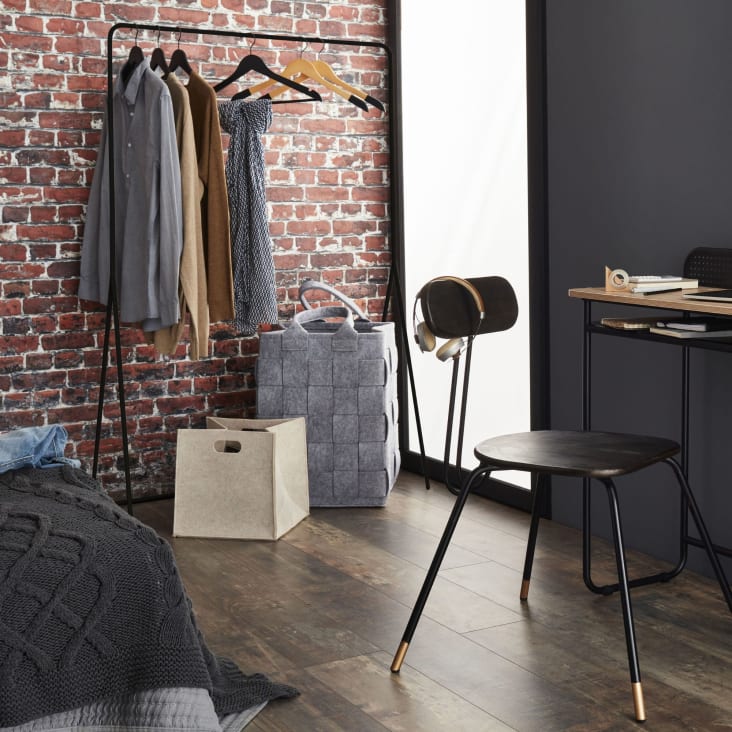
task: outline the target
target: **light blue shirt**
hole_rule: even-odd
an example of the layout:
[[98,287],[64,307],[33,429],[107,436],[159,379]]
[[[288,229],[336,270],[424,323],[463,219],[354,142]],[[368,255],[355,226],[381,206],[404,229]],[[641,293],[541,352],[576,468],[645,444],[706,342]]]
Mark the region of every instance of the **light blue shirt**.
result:
[[[179,319],[178,293],[180,258],[182,250],[182,206],[180,173],[171,96],[165,83],[150,69],[145,58],[133,71],[125,85],[118,74],[113,88],[115,196],[115,241],[120,321],[129,323],[140,322],[144,330],[155,330],[175,324]],[[108,127],[106,118],[88,203],[81,260],[80,298],[107,304],[110,269],[110,240]]]

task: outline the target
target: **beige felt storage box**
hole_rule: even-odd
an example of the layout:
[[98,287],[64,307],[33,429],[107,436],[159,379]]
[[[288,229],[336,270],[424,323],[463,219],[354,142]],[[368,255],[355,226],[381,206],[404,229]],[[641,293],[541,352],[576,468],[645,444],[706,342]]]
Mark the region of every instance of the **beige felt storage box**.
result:
[[305,419],[237,419],[208,417],[206,429],[178,430],[177,445],[173,536],[245,539],[278,539],[309,514],[309,499]]

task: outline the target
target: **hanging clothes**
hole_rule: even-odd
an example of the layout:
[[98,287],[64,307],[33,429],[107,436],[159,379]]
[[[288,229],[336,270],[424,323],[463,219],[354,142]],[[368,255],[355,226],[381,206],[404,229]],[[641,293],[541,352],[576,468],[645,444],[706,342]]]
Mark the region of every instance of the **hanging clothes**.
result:
[[[177,323],[179,319],[178,289],[182,236],[180,172],[171,97],[166,84],[151,70],[147,60],[143,59],[134,69],[125,84],[118,75],[113,88],[114,142],[115,246],[120,321],[139,322],[159,328]],[[106,118],[88,204],[81,257],[80,298],[106,304],[108,300],[110,273],[109,148],[107,122]]]
[[212,87],[193,69],[187,86],[192,114],[199,176],[205,188],[201,203],[201,218],[207,279],[207,291],[210,320],[214,322],[234,319],[233,283],[229,215],[220,121],[218,114],[216,94]]
[[185,324],[185,313],[190,311],[190,356],[193,361],[208,355],[209,318],[206,277],[201,220],[201,203],[204,187],[199,175],[191,110],[187,90],[174,74],[168,74],[164,80],[170,92],[173,106],[181,176],[183,227],[183,247],[180,266],[179,300],[180,318],[177,324],[148,334],[148,339],[161,354],[172,355],[181,339]]
[[232,253],[234,272],[235,326],[245,335],[254,335],[259,323],[277,323],[277,309],[272,248],[269,232],[266,204],[264,154],[261,135],[267,131],[272,119],[271,100],[258,99],[253,101],[231,100],[219,104],[219,115],[223,129],[229,133],[230,138],[226,168],[232,236]]

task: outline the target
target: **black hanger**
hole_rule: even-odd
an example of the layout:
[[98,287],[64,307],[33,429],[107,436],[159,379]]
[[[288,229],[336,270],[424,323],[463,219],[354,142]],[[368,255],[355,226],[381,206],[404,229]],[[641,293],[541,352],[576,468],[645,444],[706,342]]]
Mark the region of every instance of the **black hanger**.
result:
[[192,70],[184,50],[180,48],[180,32],[178,38],[178,46],[171,56],[170,63],[168,69],[168,73],[171,73],[178,68],[183,69],[189,76],[192,74]]
[[142,49],[137,44],[137,38],[140,30],[137,30],[135,38],[135,44],[131,49],[127,61],[119,73],[124,84],[126,84],[135,68],[143,61],[144,57]]
[[276,81],[309,97],[311,100],[322,101],[322,98],[318,92],[278,74],[269,69],[262,59],[251,52],[239,62],[236,70],[228,77],[214,86],[214,91],[220,91],[234,81],[245,75],[250,71],[256,71]]
[[150,66],[152,70],[160,68],[165,76],[169,73],[169,68],[163,51],[160,47],[160,33],[158,33],[158,47],[153,50],[150,59]]
[[177,48],[171,56],[170,63],[168,69],[169,74],[179,68],[183,69],[189,76],[193,73],[184,50]]

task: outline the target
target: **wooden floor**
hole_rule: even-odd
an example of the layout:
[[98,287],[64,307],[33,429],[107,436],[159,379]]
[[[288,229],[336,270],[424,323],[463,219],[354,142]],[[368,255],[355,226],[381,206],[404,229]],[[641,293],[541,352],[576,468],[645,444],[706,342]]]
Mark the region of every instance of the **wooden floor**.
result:
[[[476,497],[470,499],[400,674],[390,674],[389,666],[454,498],[439,485],[427,492],[418,477],[403,473],[384,509],[314,509],[309,517],[277,542],[171,539],[179,566],[207,641],[216,652],[234,658],[246,673],[261,672],[299,687],[301,697],[269,703],[247,730],[441,732],[634,730],[625,644],[618,597],[596,597],[582,585],[579,532],[542,521],[528,604],[518,600],[528,515]],[[713,581],[687,571],[673,582],[632,591],[648,720],[645,730],[732,730],[732,618]],[[169,538],[172,525],[172,501],[136,505],[135,515]],[[596,543],[596,581],[611,580],[613,564],[608,544]],[[633,553],[628,557],[631,576],[660,565]]]

